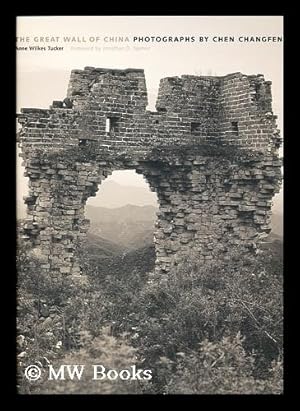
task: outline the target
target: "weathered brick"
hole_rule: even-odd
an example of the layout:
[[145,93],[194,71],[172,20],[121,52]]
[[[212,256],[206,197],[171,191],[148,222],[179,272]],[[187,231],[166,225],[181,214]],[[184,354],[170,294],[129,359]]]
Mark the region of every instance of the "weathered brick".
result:
[[[157,193],[160,206],[155,232],[156,270],[165,273],[192,249],[198,254],[199,260],[204,262],[216,258],[226,258],[226,251],[235,247],[256,244],[269,230],[269,218],[272,196],[279,190],[281,178],[278,150],[280,139],[272,112],[270,84],[260,75],[248,76],[236,73],[218,77],[193,76],[169,77],[161,80],[156,105],[157,112],[146,111],[148,101],[143,69],[116,70],[86,67],[85,70],[72,70],[67,95],[67,104],[55,101],[49,110],[24,108],[18,116],[22,127],[18,138],[27,175],[30,181],[30,196],[26,198],[28,218],[23,227],[23,237],[50,259],[43,267],[43,272],[65,275],[80,273],[79,260],[80,246],[89,228],[89,221],[84,218],[84,207],[88,198],[95,195],[99,184],[116,169],[135,169],[146,177],[151,190]],[[214,149],[205,151],[207,146]],[[238,148],[238,155],[233,154]]]

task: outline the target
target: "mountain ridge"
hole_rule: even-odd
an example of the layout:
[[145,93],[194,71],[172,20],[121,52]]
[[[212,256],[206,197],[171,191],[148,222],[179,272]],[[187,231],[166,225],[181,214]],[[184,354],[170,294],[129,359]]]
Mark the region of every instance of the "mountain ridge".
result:
[[157,196],[155,192],[150,191],[149,186],[142,187],[130,185],[122,185],[112,180],[106,179],[99,187],[96,197],[93,197],[88,200],[87,205],[98,207],[113,208],[119,208],[128,204],[140,206],[148,205],[157,206]]
[[158,208],[151,205],[138,206],[132,204],[128,204],[121,207],[114,208],[100,207],[89,205],[86,206],[86,215],[92,222],[105,221],[117,218],[118,220],[122,219],[125,221],[152,221],[156,219],[156,215]]

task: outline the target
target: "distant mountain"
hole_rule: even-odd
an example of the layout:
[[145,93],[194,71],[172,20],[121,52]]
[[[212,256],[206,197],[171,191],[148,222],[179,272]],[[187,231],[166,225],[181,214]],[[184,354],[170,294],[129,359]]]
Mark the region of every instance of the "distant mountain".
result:
[[107,275],[130,276],[136,271],[140,276],[154,269],[155,255],[153,240],[153,234],[157,208],[150,206],[145,206],[141,207],[133,205],[127,205],[123,207],[110,209],[102,207],[87,206],[86,211],[86,215],[91,221],[90,229],[87,235],[87,240],[84,245],[88,260],[94,267],[95,275],[100,278]]
[[130,276],[136,271],[140,276],[150,271],[154,268],[155,260],[155,254],[154,245],[147,245],[140,248],[129,251],[120,250],[117,245],[114,249],[111,242],[109,251],[107,248],[108,243],[104,241],[101,237],[93,236],[92,238],[89,233],[85,246],[86,256],[89,263],[94,267],[93,274],[100,278],[103,276],[112,275],[117,276]]
[[119,184],[114,181],[110,180],[105,180],[100,186],[96,197],[89,200],[90,205],[98,207],[113,208],[117,208],[122,207],[128,204],[140,206],[149,205],[156,207],[157,205],[157,198],[155,193],[150,191],[147,187],[126,186]]
[[283,201],[284,203],[283,194],[283,188],[281,188],[280,192],[274,196],[273,201],[272,212],[276,214],[283,214]]
[[116,220],[131,221],[129,222],[138,221],[155,221],[158,208],[150,205],[138,206],[130,204],[125,205],[125,206],[117,208],[112,208],[98,207],[87,205],[86,210],[86,215],[93,223],[102,222],[110,222]]
[[17,200],[17,205],[16,203],[17,208],[16,211],[18,220],[23,219],[26,217],[26,207],[22,200]]
[[271,221],[272,233],[277,235],[282,238],[283,236],[283,206],[284,202],[283,195],[283,189],[281,189],[279,193],[274,197],[273,202]]
[[90,256],[94,256],[98,258],[112,258],[119,255],[122,255],[124,251],[123,247],[113,242],[96,235],[93,234],[89,232],[87,235],[87,240],[89,251]]
[[123,207],[111,209],[100,207],[86,206],[86,216],[90,219],[91,223],[89,233],[103,238],[111,242],[115,243],[120,247],[127,250],[133,250],[153,243],[153,234],[157,209],[152,206],[145,206],[141,207],[132,205],[127,205]]
[[283,237],[283,214],[278,212],[273,212],[271,217],[271,221],[272,233],[275,234],[281,238]]

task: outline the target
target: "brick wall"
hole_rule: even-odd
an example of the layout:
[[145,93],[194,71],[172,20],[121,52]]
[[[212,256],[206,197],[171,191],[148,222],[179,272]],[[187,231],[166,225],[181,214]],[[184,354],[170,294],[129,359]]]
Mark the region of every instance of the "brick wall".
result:
[[148,110],[146,84],[143,70],[132,69],[120,70],[87,68],[72,71],[65,101],[54,101],[48,110],[24,107],[18,117],[22,127],[18,136],[29,184],[29,194],[25,201],[29,212],[23,227],[23,237],[31,243],[33,251],[42,260],[42,270],[53,275],[80,273],[78,256],[88,228],[84,210],[87,199],[96,194],[99,184],[115,169],[134,169],[145,176],[152,190],[156,191],[160,204],[155,235],[157,273],[166,272],[193,248],[203,262],[216,258],[226,258],[226,252],[234,247],[243,246],[246,252],[253,252],[263,237],[268,234],[272,196],[279,190],[281,178],[278,151],[280,140],[275,117],[272,112],[270,82],[264,80],[263,75],[247,76],[237,72],[223,77],[185,76],[161,79],[155,113]]

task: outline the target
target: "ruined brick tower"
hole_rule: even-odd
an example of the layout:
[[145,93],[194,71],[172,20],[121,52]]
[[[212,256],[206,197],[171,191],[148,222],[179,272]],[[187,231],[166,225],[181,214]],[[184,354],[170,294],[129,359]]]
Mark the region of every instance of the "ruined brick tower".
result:
[[280,139],[272,109],[271,82],[265,81],[262,75],[249,76],[235,73],[220,77],[185,75],[181,77],[170,77],[161,79],[155,113],[147,110],[147,93],[144,72],[137,69],[117,70],[86,67],[85,70],[72,70],[66,100],[53,102],[49,109],[23,108],[18,116],[22,127],[18,137],[29,182],[29,194],[25,201],[27,205],[27,218],[23,226],[23,238],[31,243],[34,254],[40,258],[42,272],[56,276],[80,273],[79,259],[80,247],[88,229],[88,222],[83,214],[88,197],[96,195],[100,182],[115,170],[133,169],[144,175],[152,190],[156,191],[160,203],[154,239],[156,250],[156,270],[158,274],[166,273],[193,249],[202,263],[215,258],[221,259],[234,247],[242,247],[250,254],[269,231],[272,197],[280,189],[281,176],[278,152]]

